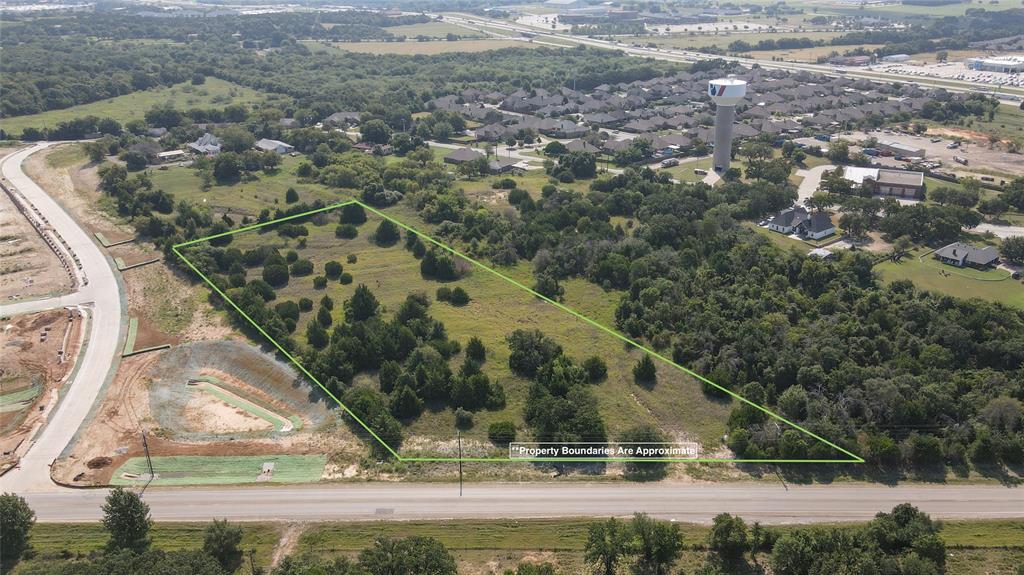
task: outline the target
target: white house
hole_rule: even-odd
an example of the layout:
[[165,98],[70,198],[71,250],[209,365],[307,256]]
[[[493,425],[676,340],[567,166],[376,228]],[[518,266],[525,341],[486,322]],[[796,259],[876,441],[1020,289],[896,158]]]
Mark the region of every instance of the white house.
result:
[[811,213],[802,207],[793,207],[780,212],[767,224],[770,230],[788,235],[793,233],[813,239],[819,239],[830,236],[836,232],[829,213],[825,212],[817,212]]

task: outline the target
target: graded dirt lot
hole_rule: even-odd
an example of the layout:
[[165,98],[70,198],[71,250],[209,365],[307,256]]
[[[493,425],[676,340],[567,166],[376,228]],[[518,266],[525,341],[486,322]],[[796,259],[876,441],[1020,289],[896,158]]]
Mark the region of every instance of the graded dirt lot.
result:
[[0,449],[0,470],[15,462],[20,454],[18,448],[45,420],[58,399],[65,378],[72,370],[79,351],[83,333],[83,318],[80,312],[59,309],[7,319],[0,322]]
[[[1007,174],[1016,174],[1020,172],[1021,155],[1010,153],[998,145],[989,145],[986,135],[961,128],[929,127],[928,133],[920,136],[890,133],[879,130],[868,132],[853,132],[849,135],[841,135],[842,139],[857,143],[871,136],[879,140],[893,141],[925,150],[925,159],[941,161],[943,165],[939,171],[951,172],[961,175],[973,175],[977,169]],[[905,165],[891,157],[878,157],[877,159],[882,165],[899,166]],[[953,149],[946,148],[955,139],[967,140],[960,147]],[[953,156],[965,157],[968,161],[968,165],[964,166],[954,161]],[[932,142],[937,137],[940,142]]]
[[[0,302],[65,293],[71,289],[71,279],[61,266],[59,260],[42,239],[26,218],[20,213],[11,198],[4,192],[0,192]],[[14,152],[16,148],[0,148],[0,158]]]

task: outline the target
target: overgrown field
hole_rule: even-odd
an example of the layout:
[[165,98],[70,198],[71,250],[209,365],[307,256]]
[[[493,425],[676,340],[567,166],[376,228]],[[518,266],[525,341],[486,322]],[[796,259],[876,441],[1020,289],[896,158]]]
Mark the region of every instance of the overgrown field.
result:
[[[420,294],[430,302],[426,314],[443,324],[448,339],[461,343],[461,350],[447,359],[452,373],[459,372],[470,338],[479,338],[487,351],[480,370],[503,388],[507,399],[502,407],[474,410],[470,426],[463,423],[461,433],[471,454],[495,457],[508,453],[488,442],[489,425],[510,420],[519,432],[518,441],[531,441],[524,411],[532,381],[510,370],[510,347],[506,338],[517,330],[539,330],[563,347],[566,356],[579,363],[594,355],[607,363],[607,376],[591,387],[610,439],[617,439],[627,430],[646,423],[659,429],[670,442],[697,441],[702,447],[701,458],[729,459],[721,443],[733,403],[728,399],[713,399],[705,394],[698,381],[667,362],[655,358],[656,384],[638,384],[634,368],[647,353],[619,338],[610,328],[619,294],[582,281],[566,282],[565,302],[587,315],[583,319],[532,294],[524,285],[532,283],[527,266],[495,269],[452,255],[459,277],[446,281],[425,278],[421,262],[406,245],[410,232],[404,229],[400,238],[382,245],[375,237],[385,219],[370,212],[366,222],[355,226],[356,238],[342,233],[338,210],[328,210],[303,219],[274,223],[232,235],[228,247],[243,254],[261,250],[275,250],[293,266],[304,263],[308,269],[276,282],[270,307],[295,305],[299,309],[287,335],[298,345],[295,356],[309,360],[309,325],[334,326],[345,324],[349,301],[364,285],[380,303],[379,318],[390,320],[411,294]],[[442,402],[429,402],[418,416],[406,418],[402,457],[454,455],[457,412]],[[266,279],[269,266],[258,264],[233,273],[233,285]],[[351,385],[375,390],[381,387],[377,372],[357,371]],[[469,301],[461,304],[437,300],[438,288],[466,291]],[[195,245],[183,248],[183,256],[205,258]],[[317,304],[327,298],[332,305]],[[329,261],[336,271],[327,272]]]
[[202,86],[184,82],[170,87],[141,91],[96,102],[35,114],[0,119],[0,128],[10,134],[20,134],[23,129],[29,127],[39,128],[54,127],[57,123],[91,115],[101,118],[111,118],[122,123],[143,118],[145,113],[155,106],[170,105],[178,109],[223,107],[232,104],[249,106],[274,100],[284,105],[288,100],[281,96],[271,95],[209,76]]

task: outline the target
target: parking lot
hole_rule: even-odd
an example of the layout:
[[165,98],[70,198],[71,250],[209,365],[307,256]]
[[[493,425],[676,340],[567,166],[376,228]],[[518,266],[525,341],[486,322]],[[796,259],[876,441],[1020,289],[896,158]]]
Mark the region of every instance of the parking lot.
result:
[[[891,141],[925,150],[925,161],[941,161],[942,165],[937,171],[950,172],[960,175],[974,175],[978,169],[1010,174],[1019,173],[1020,155],[1011,154],[996,148],[990,148],[988,143],[962,140],[958,148],[949,148],[952,138],[935,134],[915,135],[883,130],[867,132],[853,132],[839,135],[840,138],[852,143],[860,142],[870,137],[885,141]],[[878,156],[874,158],[880,166],[904,167],[907,163],[897,160],[891,156]],[[955,162],[954,155],[964,158],[969,162],[966,166]],[[827,143],[820,143],[823,149],[827,149]],[[860,151],[857,147],[850,152]]]
[[[916,64],[911,61],[900,63],[888,63],[884,62],[868,67],[870,70],[916,77],[957,80],[975,82],[981,86],[995,88],[1001,85],[1017,87],[1024,87],[1024,74],[1009,74],[968,69],[963,61],[928,64]],[[1019,56],[1022,54],[1007,54],[1007,56]]]

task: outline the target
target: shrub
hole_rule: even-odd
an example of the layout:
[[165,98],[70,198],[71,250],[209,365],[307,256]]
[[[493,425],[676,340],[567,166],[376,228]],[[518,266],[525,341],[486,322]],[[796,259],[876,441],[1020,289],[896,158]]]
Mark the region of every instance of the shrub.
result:
[[349,224],[338,225],[335,229],[335,235],[340,238],[347,239],[351,239],[357,237],[358,233],[358,229],[355,225]]
[[597,356],[591,356],[583,362],[583,367],[587,372],[588,378],[591,383],[595,383],[604,379],[607,375],[607,366],[605,361],[601,358]]
[[367,217],[364,208],[357,204],[348,204],[341,208],[339,219],[341,224],[352,224],[357,225],[366,222]]
[[486,350],[484,345],[478,337],[474,336],[470,338],[470,339],[466,347],[466,356],[477,362],[483,362],[486,358]]
[[472,413],[460,407],[455,412],[455,418],[456,426],[460,429],[469,429],[474,425]]
[[314,270],[314,265],[310,260],[300,259],[291,264],[291,274],[295,276],[303,276],[311,274]]
[[343,285],[347,285],[351,284],[353,280],[353,276],[347,272],[343,272],[339,278],[339,282]]
[[356,254],[349,254],[346,259],[346,263],[352,264],[356,263],[358,259]]
[[503,446],[515,441],[517,434],[515,425],[509,421],[499,421],[491,424],[488,429],[488,438],[497,445]]
[[633,369],[634,378],[636,383],[649,385],[656,383],[657,376],[656,371],[656,367],[653,361],[649,355],[645,353],[641,360],[637,362]]
[[323,276],[316,276],[313,281],[313,285],[315,289],[322,289],[326,288],[327,284],[327,278]]
[[299,197],[297,191],[293,188],[289,187],[286,191],[285,195],[285,199],[286,203],[294,203],[298,201]]
[[452,290],[451,295],[450,301],[453,305],[460,306],[468,304],[470,300],[468,293],[461,287],[457,287]]
[[331,279],[335,279],[339,277],[343,271],[343,267],[341,263],[332,260],[325,263],[324,270],[327,277]]
[[313,301],[309,298],[304,297],[299,300],[298,305],[299,309],[304,312],[311,311],[313,306]]
[[439,301],[451,301],[452,291],[449,287],[441,286],[436,291],[436,299]]
[[374,234],[374,241],[381,246],[390,246],[396,243],[400,238],[400,234],[398,226],[389,220],[382,220]]
[[272,287],[279,287],[284,285],[288,282],[289,276],[289,269],[283,264],[274,264],[263,267],[262,275],[263,280]]

